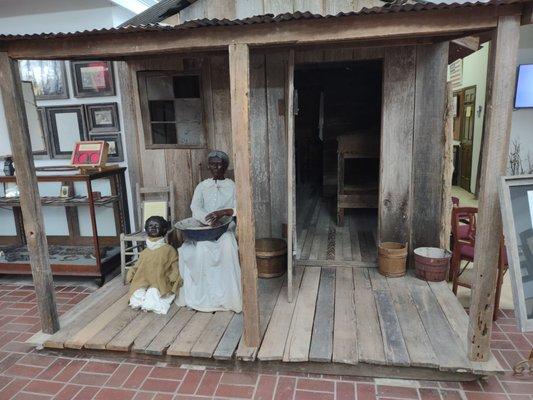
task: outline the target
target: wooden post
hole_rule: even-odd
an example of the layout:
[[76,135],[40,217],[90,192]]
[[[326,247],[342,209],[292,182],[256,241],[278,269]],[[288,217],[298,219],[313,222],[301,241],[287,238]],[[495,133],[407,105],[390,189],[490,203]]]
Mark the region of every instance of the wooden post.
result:
[[289,303],[293,301],[293,272],[294,250],[296,243],[296,233],[295,198],[296,194],[295,163],[294,111],[294,74],[295,52],[291,48],[289,55],[287,66],[286,97],[286,115],[287,137],[287,147],[288,151],[287,158],[287,208],[287,295]]
[[23,100],[17,62],[10,60],[6,53],[0,52],[0,89],[2,96],[10,141],[16,170],[16,179],[20,194],[20,201],[31,267],[43,332],[52,334],[59,329],[59,323],[56,305],[53,279],[48,256],[48,247],[44,227],[40,198],[31,147],[30,139]]
[[491,358],[490,343],[494,303],[500,235],[502,230],[502,224],[499,206],[498,187],[501,175],[505,173],[508,155],[513,95],[514,91],[520,22],[520,15],[500,16],[491,43],[489,62],[489,69],[487,87],[486,123],[485,127],[479,207],[479,212],[477,221],[474,268],[475,272],[470,309],[470,320],[468,338],[468,355],[472,361],[487,361]]
[[242,278],[244,325],[244,344],[249,347],[258,347],[260,343],[259,316],[257,282],[257,269],[255,253],[255,228],[251,172],[250,135],[249,123],[250,81],[249,49],[247,44],[238,43],[229,45],[230,92],[231,96],[231,115],[235,181],[236,185],[238,225],[239,249]]
[[444,129],[443,133],[444,137],[443,177],[442,210],[440,236],[440,248],[449,249],[450,244],[452,208],[451,195],[452,193],[453,161],[453,91],[451,83],[448,83],[446,88],[447,92],[446,109]]

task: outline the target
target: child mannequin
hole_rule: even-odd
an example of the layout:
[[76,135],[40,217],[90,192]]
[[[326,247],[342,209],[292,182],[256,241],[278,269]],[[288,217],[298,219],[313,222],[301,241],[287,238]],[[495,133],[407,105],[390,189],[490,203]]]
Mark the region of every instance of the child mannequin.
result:
[[170,225],[164,218],[157,216],[150,216],[145,223],[145,230],[148,236],[147,241],[147,248],[141,252],[135,266],[128,271],[127,281],[131,282],[129,306],[135,309],[140,308],[144,311],[152,311],[158,314],[166,314],[170,306],[183,282],[178,269],[178,255],[176,250],[164,241]]

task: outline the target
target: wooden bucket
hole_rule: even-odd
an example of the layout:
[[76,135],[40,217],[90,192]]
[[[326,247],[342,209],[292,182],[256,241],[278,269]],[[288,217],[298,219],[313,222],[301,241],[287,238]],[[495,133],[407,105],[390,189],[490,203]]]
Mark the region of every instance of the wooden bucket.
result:
[[403,244],[392,242],[383,242],[378,247],[378,270],[380,274],[389,277],[400,277],[405,275],[406,271],[407,247],[407,243]]
[[285,240],[274,238],[256,239],[256,255],[258,274],[259,278],[272,278],[280,276],[285,273],[287,266],[287,246]]
[[422,247],[414,250],[415,262],[415,275],[420,279],[435,282],[440,282],[445,280],[448,272],[451,255],[450,251],[444,249],[429,247]]

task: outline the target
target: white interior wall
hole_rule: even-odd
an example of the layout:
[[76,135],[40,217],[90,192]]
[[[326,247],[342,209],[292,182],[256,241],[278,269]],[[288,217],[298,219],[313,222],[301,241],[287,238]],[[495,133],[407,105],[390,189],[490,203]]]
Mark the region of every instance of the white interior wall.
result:
[[[132,17],[132,13],[105,0],[86,1],[74,0],[65,1],[57,0],[38,1],[32,0],[6,0],[0,3],[0,34],[5,33],[21,34],[25,33],[71,31],[115,26]],[[66,70],[70,99],[37,101],[38,107],[102,103],[116,102],[118,105],[124,161],[119,164],[127,167],[127,162],[123,129],[124,124],[119,93],[117,67],[114,68],[116,96],[85,98],[73,98],[73,87],[70,66],[67,61]],[[65,207],[43,207],[43,216],[45,224],[45,230],[48,235],[68,235]],[[112,210],[108,208],[97,208],[97,228],[100,236],[114,236],[116,232]],[[14,217],[11,209],[0,209],[0,236],[12,236],[16,234]],[[0,157],[11,153],[2,99],[0,95]],[[78,207],[80,223],[80,235],[85,236],[92,236],[90,221],[87,207]],[[35,162],[35,166],[68,165],[71,161],[67,159],[43,159],[41,155]],[[40,183],[39,188],[41,195],[58,195],[60,184],[46,184]],[[95,181],[93,191],[101,191],[103,195],[110,194],[110,187],[107,180],[103,182]],[[126,179],[129,204],[132,204],[129,176],[126,172]],[[75,193],[82,195],[87,191],[78,185]],[[30,8],[34,14],[22,15]],[[130,221],[133,221],[133,210],[130,209]],[[57,12],[53,7],[63,10]]]

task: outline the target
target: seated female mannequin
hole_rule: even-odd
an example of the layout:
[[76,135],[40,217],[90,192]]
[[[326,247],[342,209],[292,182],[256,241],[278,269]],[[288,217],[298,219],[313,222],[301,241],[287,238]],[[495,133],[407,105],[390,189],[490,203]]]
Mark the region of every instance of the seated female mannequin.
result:
[[180,276],[178,268],[178,255],[175,249],[164,241],[170,225],[164,218],[157,216],[150,216],[145,223],[145,230],[148,236],[146,244],[147,248],[141,252],[135,266],[128,271],[127,281],[132,283],[129,290],[130,298],[129,306],[135,309],[140,308],[144,311],[152,311],[158,314],[166,314],[179,289],[183,282]]
[[[209,312],[221,310],[231,310],[237,312],[242,311],[241,274],[238,253],[238,248],[234,231],[236,225],[232,222],[225,233],[217,241],[186,241],[179,249],[179,268],[184,284],[176,300],[177,305],[186,306],[199,311]],[[225,152],[213,151],[208,156],[208,166],[213,178],[207,179],[199,183],[195,189],[191,205],[193,218],[204,224],[216,226],[222,216],[235,216],[235,185],[233,181],[224,177],[230,160]]]

